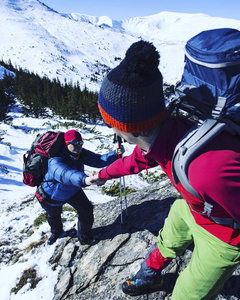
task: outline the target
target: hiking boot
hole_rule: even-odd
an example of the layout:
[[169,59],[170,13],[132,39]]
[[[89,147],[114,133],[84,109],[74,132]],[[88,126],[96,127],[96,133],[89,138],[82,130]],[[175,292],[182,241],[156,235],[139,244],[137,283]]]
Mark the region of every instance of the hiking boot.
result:
[[80,244],[83,245],[93,245],[97,243],[97,240],[95,239],[91,236],[86,235],[82,235],[79,239]]
[[62,230],[61,232],[53,233],[52,234],[48,240],[47,244],[50,245],[54,244],[58,238],[63,237],[64,233]]
[[67,237],[76,238],[77,236],[77,230],[74,228],[71,229],[67,231],[66,230],[66,235]]
[[152,292],[155,290],[159,290],[163,285],[163,281],[161,276],[159,275],[152,278],[147,278],[149,279],[143,278],[136,278],[138,277],[137,274],[132,278],[127,280],[122,284],[122,291],[126,294],[133,296],[134,296],[148,292]]

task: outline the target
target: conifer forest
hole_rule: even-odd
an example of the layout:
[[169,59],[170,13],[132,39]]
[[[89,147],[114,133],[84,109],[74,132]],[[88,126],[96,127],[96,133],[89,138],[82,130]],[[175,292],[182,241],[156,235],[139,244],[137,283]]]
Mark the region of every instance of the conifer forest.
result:
[[74,84],[68,83],[63,84],[57,79],[51,80],[46,77],[41,77],[38,75],[23,69],[14,67],[10,62],[6,63],[0,60],[0,64],[12,73],[5,72],[3,79],[0,82],[0,120],[4,120],[9,108],[13,104],[16,98],[20,102],[25,116],[39,117],[56,116],[72,120],[86,121],[95,123],[100,117],[97,104],[98,93],[90,91],[85,87],[81,90],[80,85],[78,82]]

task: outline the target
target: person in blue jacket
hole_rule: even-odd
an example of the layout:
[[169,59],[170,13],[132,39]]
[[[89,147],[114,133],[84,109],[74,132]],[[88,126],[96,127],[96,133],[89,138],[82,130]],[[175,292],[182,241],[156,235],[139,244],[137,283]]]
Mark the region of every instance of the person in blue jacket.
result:
[[64,135],[65,144],[60,151],[58,156],[48,159],[48,170],[41,184],[37,189],[36,196],[42,207],[46,212],[46,217],[51,229],[51,235],[48,241],[48,244],[52,244],[60,237],[62,237],[67,234],[63,231],[63,226],[61,218],[62,206],[67,203],[76,209],[78,216],[78,228],[77,235],[79,240],[82,245],[91,244],[95,242],[91,231],[94,220],[93,213],[93,206],[82,189],[83,188],[91,184],[89,178],[84,172],[84,165],[99,168],[107,166],[113,162],[124,152],[124,148],[122,147],[103,155],[100,155],[83,148],[83,142],[81,134],[75,130],[69,130]]

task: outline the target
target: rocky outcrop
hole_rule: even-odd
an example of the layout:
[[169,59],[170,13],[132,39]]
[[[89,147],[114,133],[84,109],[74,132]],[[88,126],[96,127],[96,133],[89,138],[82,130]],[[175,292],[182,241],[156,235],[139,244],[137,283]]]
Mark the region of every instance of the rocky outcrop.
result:
[[[159,184],[155,184],[143,190],[133,193],[127,197],[128,210],[128,219],[126,215],[125,203],[123,203],[123,215],[125,223],[121,226],[121,212],[118,199],[95,207],[95,220],[93,232],[95,237],[99,240],[98,243],[92,246],[81,246],[76,238],[64,238],[58,241],[55,251],[49,262],[51,263],[53,268],[58,268],[60,269],[53,300],[74,300],[95,299],[99,300],[114,299],[170,299],[172,290],[177,276],[186,266],[191,258],[192,250],[192,246],[180,257],[172,261],[168,268],[163,272],[164,283],[161,291],[157,291],[135,297],[128,296],[122,293],[121,284],[124,280],[138,271],[140,264],[143,260],[145,255],[155,242],[158,231],[162,226],[171,205],[178,195],[170,183],[166,180],[165,185],[159,188]],[[217,299],[239,299],[240,295],[239,285],[240,271],[239,267],[231,278],[225,285],[222,292]]]

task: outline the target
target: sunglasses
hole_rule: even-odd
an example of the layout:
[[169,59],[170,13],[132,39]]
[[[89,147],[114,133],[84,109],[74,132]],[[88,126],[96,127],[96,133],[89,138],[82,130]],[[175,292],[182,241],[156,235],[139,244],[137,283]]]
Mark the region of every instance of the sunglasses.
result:
[[65,142],[73,145],[81,145],[82,146],[84,142],[83,141],[73,140],[71,141]]

